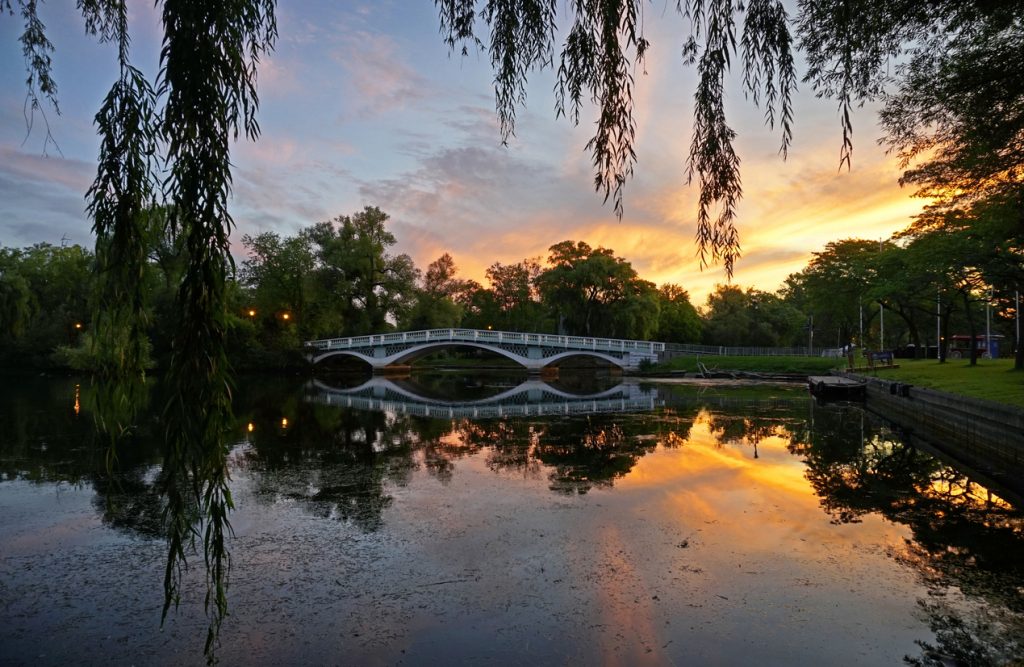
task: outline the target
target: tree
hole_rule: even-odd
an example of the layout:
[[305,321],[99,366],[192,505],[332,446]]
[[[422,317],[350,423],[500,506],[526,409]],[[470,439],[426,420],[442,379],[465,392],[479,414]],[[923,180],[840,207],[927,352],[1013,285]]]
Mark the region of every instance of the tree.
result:
[[423,277],[422,286],[415,290],[415,303],[401,327],[414,330],[457,327],[462,319],[463,307],[459,304],[467,299],[465,292],[472,289],[471,281],[461,280],[455,277],[457,270],[454,260],[449,253],[445,253],[429,265]]
[[343,330],[352,335],[380,332],[388,326],[404,319],[414,303],[414,291],[418,273],[410,257],[406,254],[390,255],[387,250],[397,242],[394,235],[384,227],[389,216],[378,208],[369,206],[351,216],[338,216],[332,221],[319,223],[302,232],[314,245],[321,285],[327,297],[345,302]]
[[713,293],[709,294],[704,309],[703,337],[706,344],[729,346],[757,346],[772,347],[801,345],[804,328],[805,315],[776,295],[750,288],[746,290],[734,285],[718,285]]
[[77,245],[61,246],[42,243],[22,249],[0,248],[0,323],[1,359],[4,366],[31,364],[46,366],[58,346],[78,344],[81,334],[91,329],[93,323],[90,317],[91,283],[90,278],[94,269],[95,256],[88,250]]
[[544,318],[536,285],[542,270],[538,259],[526,259],[514,264],[493,263],[485,272],[497,309],[497,320],[492,324],[497,328],[513,331],[541,331],[545,329],[543,322]]
[[943,312],[942,329],[948,339],[949,317],[954,299],[959,300],[971,337],[971,365],[976,364],[977,352],[976,338],[981,325],[975,314],[975,306],[988,298],[989,290],[998,285],[1004,293],[1019,289],[1024,277],[1024,231],[1016,230],[1015,205],[1004,208],[974,204],[967,212],[957,209],[942,212],[934,211],[932,216],[921,216],[902,236],[910,241],[906,247],[913,265],[921,276],[928,276],[934,286],[947,296],[942,300],[948,304]]
[[536,284],[544,302],[557,318],[559,327],[571,335],[610,336],[629,338],[648,338],[655,332],[659,305],[655,285],[639,278],[629,262],[615,256],[611,249],[599,248],[594,249],[584,242],[564,241],[549,247],[548,267],[536,278]]
[[682,343],[698,343],[701,338],[701,321],[696,309],[690,301],[688,292],[677,284],[668,283],[659,287],[659,314],[657,331],[655,338],[661,342]]
[[[864,308],[870,301],[868,294],[875,278],[873,262],[878,255],[879,242],[859,239],[847,239],[827,243],[823,250],[812,254],[812,258],[805,269],[788,277],[786,281],[786,293],[789,300],[805,312],[814,312],[816,327],[824,330],[829,341],[835,333],[843,343],[853,341],[860,328],[861,315],[873,318],[873,310]],[[862,347],[865,341],[857,340]]]
[[[958,248],[948,248],[966,261],[954,261],[954,275],[942,282],[951,282],[964,302],[967,316],[971,280],[961,271],[965,264],[979,271],[990,286],[1017,294],[1023,282],[1020,268],[1024,260],[1024,170],[1024,21],[1012,3],[992,3],[985,21],[972,20],[969,7],[963,8],[973,29],[957,31],[940,50],[929,48],[940,37],[932,36],[901,69],[900,86],[887,100],[881,116],[889,146],[897,153],[905,170],[900,183],[915,186],[915,195],[931,199],[908,233],[930,247],[938,242],[936,238],[923,239],[933,233],[953,234]],[[1024,353],[1018,343],[1014,368],[1024,369]]]
[[260,352],[270,352],[270,356],[265,356],[262,363],[269,366],[287,365],[294,362],[292,358],[301,348],[301,342],[319,337],[337,321],[331,300],[319,292],[314,272],[316,261],[311,241],[304,235],[282,238],[274,232],[264,232],[253,237],[248,235],[243,236],[243,244],[251,256],[243,262],[238,281],[247,291],[245,302],[239,304],[244,320],[248,320],[254,328],[252,332]]

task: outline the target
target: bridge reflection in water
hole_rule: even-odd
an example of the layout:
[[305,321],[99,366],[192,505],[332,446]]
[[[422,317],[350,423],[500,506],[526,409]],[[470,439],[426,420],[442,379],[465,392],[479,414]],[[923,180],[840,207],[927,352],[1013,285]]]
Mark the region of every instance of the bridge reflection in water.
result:
[[426,417],[486,419],[490,418],[570,415],[622,412],[636,412],[653,410],[664,405],[664,401],[653,387],[642,387],[634,383],[624,383],[593,393],[581,395],[570,393],[544,381],[529,379],[489,397],[469,400],[442,400],[417,393],[418,387],[413,383],[394,381],[385,377],[374,376],[362,384],[349,388],[333,387],[320,380],[312,380],[308,386],[307,396],[309,400],[326,405]]
[[496,418],[648,412],[663,408],[755,409],[800,408],[807,406],[811,401],[802,387],[796,386],[771,395],[739,396],[718,391],[703,392],[700,386],[675,387],[665,384],[639,383],[627,380],[610,387],[600,387],[586,383],[584,392],[569,391],[562,386],[533,378],[523,380],[515,385],[492,387],[495,393],[479,398],[479,386],[474,398],[448,398],[415,382],[375,376],[357,385],[349,387],[333,386],[324,380],[311,380],[306,387],[306,400],[325,405],[414,416],[448,419],[491,419]]

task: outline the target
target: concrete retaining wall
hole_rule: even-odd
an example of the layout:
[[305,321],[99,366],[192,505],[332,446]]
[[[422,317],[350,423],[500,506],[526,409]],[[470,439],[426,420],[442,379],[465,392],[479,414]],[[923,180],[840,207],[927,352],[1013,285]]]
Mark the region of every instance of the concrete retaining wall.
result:
[[969,398],[881,379],[848,374],[849,377],[865,380],[867,384],[866,407],[898,425],[931,442],[956,458],[983,465],[992,470],[1015,474],[1024,469],[1024,409],[984,400]]

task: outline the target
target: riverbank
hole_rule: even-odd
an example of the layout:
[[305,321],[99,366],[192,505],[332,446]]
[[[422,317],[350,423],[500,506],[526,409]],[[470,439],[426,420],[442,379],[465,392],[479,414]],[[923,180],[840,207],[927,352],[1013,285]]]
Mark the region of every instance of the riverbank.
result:
[[831,369],[839,368],[844,360],[833,358],[784,356],[728,356],[694,355],[674,358],[649,367],[640,372],[639,376],[677,376],[683,373],[697,375],[706,370],[712,373],[724,372],[807,375],[818,374],[827,374]]
[[973,368],[967,360],[950,360],[941,364],[935,360],[915,360],[899,359],[899,368],[883,369],[863,375],[975,398],[1024,408],[1024,372],[1013,371],[1013,359],[980,360]]
[[979,481],[1016,504],[1024,503],[1024,484],[1021,475],[1024,470],[1024,409],[1005,403],[969,397],[963,394],[904,384],[890,376],[883,378],[848,373],[849,378],[866,381],[866,407],[899,427],[904,438],[910,445],[922,440],[955,461],[963,464],[982,475]]

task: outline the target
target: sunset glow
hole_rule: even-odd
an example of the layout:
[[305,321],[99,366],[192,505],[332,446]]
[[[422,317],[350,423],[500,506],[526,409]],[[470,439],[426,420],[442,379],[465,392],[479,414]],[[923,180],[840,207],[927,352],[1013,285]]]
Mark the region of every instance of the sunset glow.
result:
[[[568,238],[611,248],[648,280],[682,284],[697,304],[727,276],[719,265],[701,270],[694,243],[696,191],[686,185],[685,161],[690,139],[694,73],[679,61],[684,22],[671,12],[646,26],[652,47],[636,85],[637,167],[625,193],[625,214],[621,222],[594,191],[591,158],[583,149],[592,128],[593,109],[583,109],[579,128],[553,117],[553,72],[543,71],[530,78],[528,105],[518,113],[516,136],[502,148],[493,109],[493,75],[486,54],[451,55],[438,35],[434,3],[344,3],[327,6],[299,2],[278,6],[280,37],[274,52],[260,64],[260,140],[234,146],[234,255],[243,259],[240,236],[270,230],[288,236],[309,225],[374,204],[390,214],[397,252],[408,252],[420,268],[449,251],[463,276],[483,282],[486,266],[546,256],[548,247]],[[830,239],[885,237],[905,226],[922,205],[899,187],[896,160],[877,145],[874,109],[864,108],[854,120],[857,132],[852,170],[838,172],[839,124],[835,107],[801,90],[796,100],[795,138],[787,161],[777,154],[779,136],[762,124],[761,112],[742,100],[738,81],[731,81],[727,106],[742,161],[744,197],[738,221],[743,251],[733,282],[772,291]],[[56,6],[40,8],[56,42],[55,69],[64,114],[46,116],[60,150],[44,145],[45,133],[37,126],[27,134],[24,113],[24,77],[16,21],[0,21],[4,63],[0,93],[0,201],[5,245],[18,246],[40,242],[93,244],[83,198],[95,172],[98,142],[91,120],[116,72],[114,48],[81,36],[80,18]],[[133,59],[150,78],[156,75],[160,27],[153,7],[132,4]]]

